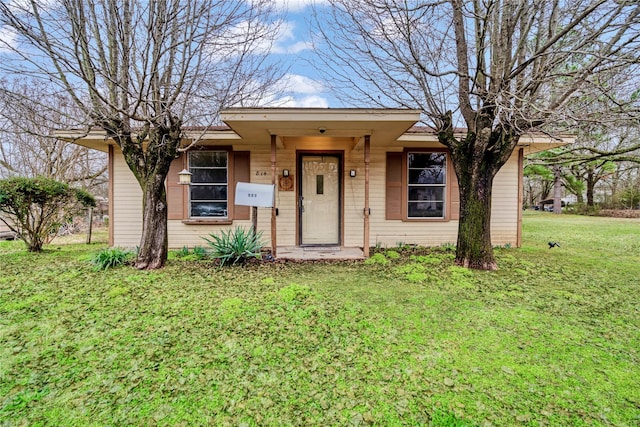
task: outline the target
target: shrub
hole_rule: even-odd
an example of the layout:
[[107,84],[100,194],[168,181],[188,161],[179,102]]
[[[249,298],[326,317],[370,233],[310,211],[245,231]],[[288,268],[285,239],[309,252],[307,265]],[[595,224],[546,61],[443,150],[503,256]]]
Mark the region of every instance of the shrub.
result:
[[289,285],[282,288],[278,291],[278,295],[282,301],[289,303],[300,303],[307,299],[314,294],[308,286],[293,283]]
[[183,246],[180,250],[173,252],[174,256],[184,261],[196,261],[204,259],[208,256],[207,252],[205,247],[199,246],[195,246],[192,252],[187,246]]
[[82,207],[95,206],[95,199],[85,190],[71,188],[67,184],[43,177],[32,178],[20,177],[14,177],[0,181],[0,212],[5,218],[4,222],[24,241],[31,252],[40,252],[44,244],[50,242],[66,219],[78,211]]
[[398,259],[400,258],[400,254],[397,251],[393,250],[387,250],[385,254],[388,259]]
[[106,248],[94,255],[91,261],[94,265],[96,270],[105,270],[109,268],[112,268],[123,265],[129,261],[133,254],[129,251],[124,250],[120,248]]
[[204,259],[207,255],[207,253],[206,248],[205,248],[201,246],[195,246],[193,249],[193,253],[197,258],[198,259]]
[[222,266],[227,265],[243,264],[250,258],[260,258],[261,254],[261,249],[263,245],[261,232],[255,233],[250,229],[248,230],[242,227],[235,227],[237,228],[223,231],[218,235],[214,234],[210,234],[210,239],[205,237],[203,238],[212,250],[211,256],[220,260]]
[[389,260],[381,253],[377,253],[366,260],[365,259],[365,264],[370,265],[374,265],[378,264],[381,265],[385,265],[389,263]]

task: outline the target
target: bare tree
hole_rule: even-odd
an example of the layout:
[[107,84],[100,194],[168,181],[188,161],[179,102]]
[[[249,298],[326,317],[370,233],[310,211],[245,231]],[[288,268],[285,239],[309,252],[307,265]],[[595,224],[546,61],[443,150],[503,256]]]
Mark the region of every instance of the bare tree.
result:
[[[561,130],[567,122],[566,103],[586,90],[598,90],[606,94],[606,82],[603,76],[636,71],[640,47],[640,3],[635,1],[579,0],[459,0],[437,1],[397,0],[331,0],[330,18],[317,12],[314,20],[317,28],[321,67],[331,73],[334,88],[350,103],[364,101],[382,106],[402,106],[422,109],[425,122],[436,130],[440,142],[449,148],[460,189],[460,215],[456,259],[457,264],[480,269],[496,269],[490,234],[491,193],[494,176],[509,158],[523,133],[538,130],[549,132]],[[454,130],[460,125],[468,130],[461,136]]]
[[59,139],[53,136],[56,130],[70,125],[67,118],[81,116],[75,105],[64,96],[52,97],[48,96],[48,88],[39,81],[32,79],[24,79],[12,83],[4,82],[3,87],[11,89],[6,91],[0,90],[0,115],[4,124],[0,129],[0,179],[16,175],[34,178],[40,176],[67,183],[86,189],[95,195],[106,196],[107,160],[104,153],[82,147]]
[[[615,107],[607,103],[600,106],[599,112],[594,112],[593,117],[598,117],[597,121],[584,121],[575,123],[576,141],[573,145],[550,151],[544,156],[540,156],[530,159],[534,163],[550,165],[562,165],[564,172],[564,176],[566,185],[572,178],[577,182],[582,183],[586,194],[586,205],[591,208],[595,206],[595,187],[604,180],[610,180],[615,194],[616,181],[626,175],[626,171],[640,164],[640,131],[637,124],[639,119],[634,116],[632,111],[627,110],[622,114],[616,114]],[[576,193],[579,202],[583,202],[581,193]]]
[[120,148],[143,193],[143,227],[136,267],[142,269],[161,268],[167,258],[167,206],[164,182],[171,162],[180,154],[183,125],[211,125],[220,109],[230,105],[242,105],[259,99],[259,94],[271,86],[276,76],[274,67],[265,61],[270,41],[275,34],[272,3],[267,0],[158,0],[154,1],[62,0],[57,2],[33,0],[29,2],[0,3],[0,23],[15,34],[15,43],[0,44],[0,65],[5,71],[50,80],[79,107],[87,118],[86,127],[99,126]]

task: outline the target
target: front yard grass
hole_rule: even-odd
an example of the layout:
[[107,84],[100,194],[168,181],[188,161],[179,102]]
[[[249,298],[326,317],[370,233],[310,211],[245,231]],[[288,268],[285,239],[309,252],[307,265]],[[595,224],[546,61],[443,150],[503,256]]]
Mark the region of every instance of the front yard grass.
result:
[[[29,254],[19,242],[0,242],[0,425],[342,425],[527,426],[604,425],[631,426],[640,424],[640,278],[640,220],[581,217],[526,212],[524,222],[524,246],[520,249],[497,249],[499,272],[476,272],[454,267],[452,251],[389,250],[388,262],[308,263],[270,263],[219,269],[209,261],[187,261],[173,256],[163,271],[143,272],[126,267],[96,272],[89,260],[103,246],[53,243],[44,254]],[[548,241],[560,242],[560,248],[548,249]]]

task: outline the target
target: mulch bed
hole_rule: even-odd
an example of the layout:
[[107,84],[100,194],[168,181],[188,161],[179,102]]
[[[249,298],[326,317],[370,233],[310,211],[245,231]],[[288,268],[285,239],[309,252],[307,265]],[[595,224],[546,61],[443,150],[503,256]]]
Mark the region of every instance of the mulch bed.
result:
[[620,210],[604,209],[599,211],[597,215],[600,216],[620,218],[640,218],[640,210],[632,210],[628,209]]

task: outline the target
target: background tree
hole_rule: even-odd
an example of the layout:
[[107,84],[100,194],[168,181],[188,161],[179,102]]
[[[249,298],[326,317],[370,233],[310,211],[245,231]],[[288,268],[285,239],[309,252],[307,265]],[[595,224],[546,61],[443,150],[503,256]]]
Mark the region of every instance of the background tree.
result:
[[[609,200],[601,200],[614,208],[618,198],[618,187],[640,164],[640,142],[637,113],[633,111],[633,103],[619,102],[611,103],[608,98],[605,102],[599,102],[598,110],[593,112],[590,120],[576,122],[573,128],[576,135],[576,144],[548,151],[544,155],[529,157],[528,162],[541,166],[561,165],[566,188],[577,196],[579,203],[584,203],[590,211],[596,204],[596,188],[607,182],[610,190]],[[624,111],[618,108],[624,104]]]
[[526,165],[523,170],[524,180],[524,197],[525,195],[524,205],[529,207],[537,205],[539,201],[548,198],[553,187],[554,177],[553,171],[548,167],[542,164],[531,163]]
[[[491,193],[494,176],[509,158],[523,133],[537,130],[560,131],[566,123],[566,103],[586,89],[607,92],[605,76],[636,71],[640,47],[640,3],[630,1],[484,0],[465,1],[361,0],[329,0],[331,19],[317,13],[314,19],[319,38],[318,46],[320,69],[326,71],[345,102],[356,103],[363,102],[386,106],[422,108],[425,123],[434,128],[441,143],[449,148],[460,189],[460,214],[456,258],[457,264],[482,269],[495,269],[490,232]],[[461,137],[454,131],[460,125],[468,130]]]
[[49,242],[56,234],[59,227],[65,222],[65,218],[75,213],[82,207],[95,206],[95,199],[85,190],[71,188],[65,183],[42,177],[33,178],[19,177],[0,180],[0,214],[0,221],[4,222],[18,237],[24,241],[31,252],[40,252],[44,244]]
[[64,141],[53,136],[56,130],[73,126],[68,121],[68,117],[77,117],[82,115],[69,100],[62,96],[52,98],[47,96],[48,91],[41,81],[30,79],[22,79],[18,82],[4,82],[3,87],[11,89],[7,91],[0,90],[0,116],[4,124],[0,129],[0,179],[15,176],[35,177],[42,176],[83,188],[95,195],[106,196],[107,171],[107,159],[104,153]]
[[99,126],[120,148],[143,193],[143,227],[136,268],[149,269],[163,267],[167,256],[167,208],[164,182],[171,162],[179,155],[184,125],[210,125],[220,109],[230,105],[242,105],[260,99],[260,94],[270,88],[276,77],[275,68],[267,64],[265,46],[276,35],[273,5],[267,0],[159,0],[155,1],[65,0],[55,2],[34,0],[29,2],[0,3],[0,24],[15,34],[15,43],[0,42],[0,65],[6,73],[29,75],[52,82],[58,92],[67,95],[83,113],[85,128]]

